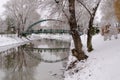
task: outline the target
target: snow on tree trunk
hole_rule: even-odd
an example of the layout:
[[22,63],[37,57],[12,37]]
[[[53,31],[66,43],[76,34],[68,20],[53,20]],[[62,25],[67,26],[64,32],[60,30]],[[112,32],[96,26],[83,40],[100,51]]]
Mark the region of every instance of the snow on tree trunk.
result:
[[89,28],[87,34],[87,48],[88,52],[91,52],[93,50],[92,43],[92,27],[93,29],[92,25],[93,27],[93,22],[94,18],[91,18],[89,24]]
[[77,30],[76,31],[77,27],[77,24],[75,14],[75,0],[68,0],[69,2],[69,10],[70,14],[69,23],[72,37],[74,42],[75,47],[76,48],[72,50],[72,52],[73,56],[74,56],[79,60],[83,60],[87,58],[88,56],[87,57],[82,49],[82,44],[80,36]]
[[94,30],[93,25],[94,19],[98,8],[101,1],[102,0],[99,0],[99,1],[95,7],[94,9],[93,7],[93,13],[91,13],[91,17],[90,18],[88,27],[87,40],[87,46],[88,52],[91,52],[93,50],[92,43],[92,33],[94,33],[93,30],[94,32],[93,28]]

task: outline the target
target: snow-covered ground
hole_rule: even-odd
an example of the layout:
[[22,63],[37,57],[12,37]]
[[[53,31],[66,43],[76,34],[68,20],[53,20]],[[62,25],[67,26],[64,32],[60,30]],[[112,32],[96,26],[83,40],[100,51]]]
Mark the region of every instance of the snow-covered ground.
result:
[[[120,34],[118,39],[111,38],[113,39],[111,40],[104,41],[102,36],[100,35],[95,35],[93,38],[93,43],[94,51],[93,51],[89,53],[86,50],[86,35],[82,35],[84,36],[80,36],[82,37],[83,45],[84,45],[83,48],[86,53],[89,57],[86,61],[78,62],[77,61],[76,67],[65,72],[65,80],[120,80],[120,70],[119,72],[120,65],[119,60],[120,62]],[[2,47],[10,45],[21,43],[29,41],[28,40],[24,38],[21,39],[16,37],[10,37],[0,36],[0,49],[3,50]],[[41,35],[41,38],[52,38],[53,36]],[[75,58],[71,56],[69,57],[69,61],[68,65],[71,61],[75,60]],[[72,40],[70,39],[64,36],[64,37],[62,37],[63,40],[65,38],[66,40],[68,40],[66,39]],[[34,36],[32,36],[32,39],[36,39],[36,37]],[[54,36],[54,39],[56,37],[58,36]],[[57,39],[61,39],[60,37]],[[72,42],[72,46],[73,48],[73,44]]]
[[[0,52],[3,51],[4,51],[11,48],[16,47],[20,45],[25,44],[31,41],[32,40],[34,40],[38,38],[33,38],[33,36],[32,36],[29,38],[23,38],[25,37],[19,38],[15,35],[11,36],[12,35],[6,36],[8,35],[0,35]],[[28,41],[28,39],[29,39],[29,40]]]
[[[86,53],[89,57],[86,61],[78,62],[77,62],[75,67],[72,69],[65,72],[65,80],[120,80],[120,61],[119,63],[120,59],[120,36],[119,34],[119,39],[114,39],[112,36],[112,40],[110,40],[104,41],[102,36],[100,35],[95,35],[93,38],[93,43],[94,51],[93,51],[89,53],[86,50],[86,35],[83,35],[82,38],[83,43],[84,47],[84,49]],[[71,56],[69,57],[69,61],[68,65],[71,61],[75,60],[75,58]]]
[[18,43],[22,41],[28,41],[24,38],[20,39],[21,38],[13,37],[9,37],[3,36],[1,37],[0,35],[0,47],[3,46],[11,45],[14,44]]

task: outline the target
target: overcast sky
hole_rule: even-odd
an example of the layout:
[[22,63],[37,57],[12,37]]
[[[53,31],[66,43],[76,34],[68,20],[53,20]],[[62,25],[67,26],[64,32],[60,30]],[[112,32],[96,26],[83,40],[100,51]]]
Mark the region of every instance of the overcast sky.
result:
[[3,6],[8,0],[0,0],[0,16],[2,16],[2,14],[4,11],[5,10]]

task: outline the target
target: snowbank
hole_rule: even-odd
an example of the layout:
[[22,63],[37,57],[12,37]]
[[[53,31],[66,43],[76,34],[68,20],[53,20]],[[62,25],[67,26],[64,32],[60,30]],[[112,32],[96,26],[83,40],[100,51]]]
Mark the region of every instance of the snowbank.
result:
[[0,47],[3,46],[11,45],[14,44],[24,41],[26,41],[26,39],[21,39],[16,37],[14,38],[10,37],[6,37],[2,36],[4,37],[0,37]]
[[9,36],[3,35],[1,36],[0,34],[0,52],[3,51],[4,51],[11,48],[16,47],[20,45],[25,44],[33,40],[36,40],[38,38],[33,38],[33,36],[32,36],[28,38],[24,38],[26,37],[19,38],[16,36]]
[[[87,50],[86,52],[89,57],[86,61],[78,62],[75,67],[75,68],[72,69],[65,72],[65,80],[120,80],[120,70],[119,72],[120,65],[119,60],[120,62],[120,39],[117,39],[112,38],[112,40],[110,40],[104,41],[102,36],[100,35],[95,35],[93,38],[93,43],[94,51],[90,53],[87,53]],[[86,36],[84,36],[86,35],[82,36],[83,46],[84,44],[84,50],[86,50]],[[69,60],[70,62],[68,64],[73,60],[75,60],[75,58],[71,56],[70,56]],[[120,34],[119,37],[120,38]]]

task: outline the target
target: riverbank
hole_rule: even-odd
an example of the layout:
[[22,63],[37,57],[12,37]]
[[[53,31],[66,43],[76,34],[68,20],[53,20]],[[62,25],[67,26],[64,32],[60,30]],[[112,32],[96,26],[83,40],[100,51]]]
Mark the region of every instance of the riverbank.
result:
[[0,35],[0,47],[10,45],[23,42],[28,41],[27,39],[23,38],[13,37],[9,37],[3,36],[1,37]]
[[53,34],[32,34],[30,37],[29,35],[26,39],[25,37],[19,38],[14,34],[15,35],[8,34],[10,35],[0,35],[0,51],[3,51],[8,49],[12,47],[16,47],[20,45],[25,44],[33,40],[42,39],[53,39],[66,41],[70,42],[71,40],[71,36],[68,34],[63,35],[65,34],[62,35],[56,34],[57,35]]
[[9,36],[3,35],[1,36],[0,34],[0,52],[3,51],[7,50],[11,48],[19,46],[27,43],[31,41],[32,40],[36,40],[36,39],[32,37],[28,38],[23,37],[21,38],[20,38],[16,36]]
[[[71,69],[66,71],[65,74],[65,80],[120,80],[119,74],[120,74],[119,68],[120,66],[120,62],[119,64],[120,58],[120,35],[118,35],[118,39],[115,39],[113,36],[111,40],[108,40],[104,41],[103,36],[99,35],[97,35],[93,36],[93,41],[92,41],[94,49],[95,50],[90,53],[87,52],[86,43],[87,36],[86,35],[82,35],[84,36],[81,36],[83,45],[83,49],[85,52],[89,57],[86,61],[78,62],[77,61],[76,66],[73,66],[75,67]],[[0,49],[3,50],[5,50],[1,48],[6,48],[6,46],[11,45],[9,48],[12,46],[12,47],[17,45],[21,45],[21,43],[25,44],[29,40],[25,38],[12,37],[0,36]],[[68,66],[72,61],[76,60],[76,58],[72,56],[70,56],[69,59]],[[36,38],[40,39],[37,37],[33,36],[32,35],[31,40],[34,39],[38,39]],[[74,46],[72,41],[71,44],[71,48],[75,47]],[[48,36],[43,36],[44,38]],[[53,36],[48,37],[50,38]],[[64,39],[63,37],[62,39]]]
[[[120,35],[118,35],[119,38],[117,39],[116,40],[113,36],[111,40],[108,40],[104,41],[103,36],[99,35],[97,35],[93,36],[93,41],[92,41],[94,49],[95,50],[89,53],[86,50],[86,39],[87,39],[86,35],[82,35],[84,36],[81,36],[83,44],[83,48],[85,52],[89,57],[86,61],[78,62],[77,61],[76,66],[73,66],[75,67],[71,69],[66,71],[65,74],[65,80],[120,80],[120,75],[119,77],[120,72],[119,69],[120,65],[119,61],[120,61]],[[69,59],[68,65],[69,64],[73,61],[77,59],[76,58],[72,56],[70,56]],[[72,47],[74,46],[73,44]]]
[[[43,50],[39,50],[37,51],[26,46],[27,47],[23,49],[23,46],[22,46],[18,48],[17,47],[9,49],[10,50],[0,52],[1,56],[0,56],[1,58],[0,59],[2,68],[0,68],[0,74],[5,76],[0,76],[0,80],[4,80],[5,79],[9,80],[14,78],[16,79],[18,78],[27,80],[31,79],[40,80],[63,80],[64,76],[64,72],[67,61],[65,58],[67,58],[68,57],[69,49],[67,50],[56,50],[55,48],[68,48],[70,47],[70,43],[65,41],[57,40],[45,39],[47,38],[43,39],[39,38],[33,36],[32,39],[41,39],[39,40],[32,41],[32,43],[34,46],[35,47],[41,46],[41,48],[44,48]],[[7,37],[3,36],[5,37],[1,37],[1,40],[5,39],[4,40],[6,41],[2,41],[2,42],[6,43],[4,45],[12,43],[10,44],[13,44],[10,47],[12,46],[12,47],[17,45],[18,46],[20,42],[20,46],[22,43],[21,42],[21,38],[23,42],[27,40],[23,38],[13,37]],[[4,46],[5,49],[9,47],[9,46]],[[13,43],[13,41],[15,41],[18,43]],[[51,48],[54,48],[53,51]],[[49,50],[47,50],[49,48],[51,49]],[[9,64],[10,66],[8,69]],[[47,48],[46,51],[45,49],[46,48]],[[42,36],[45,37],[47,36]],[[11,42],[9,43],[6,42]],[[8,66],[6,66],[7,64]],[[12,74],[11,72],[12,70]],[[25,77],[24,75],[25,73]],[[64,59],[64,62],[63,60]],[[19,74],[20,73],[22,74]],[[28,74],[29,73],[31,74]]]

